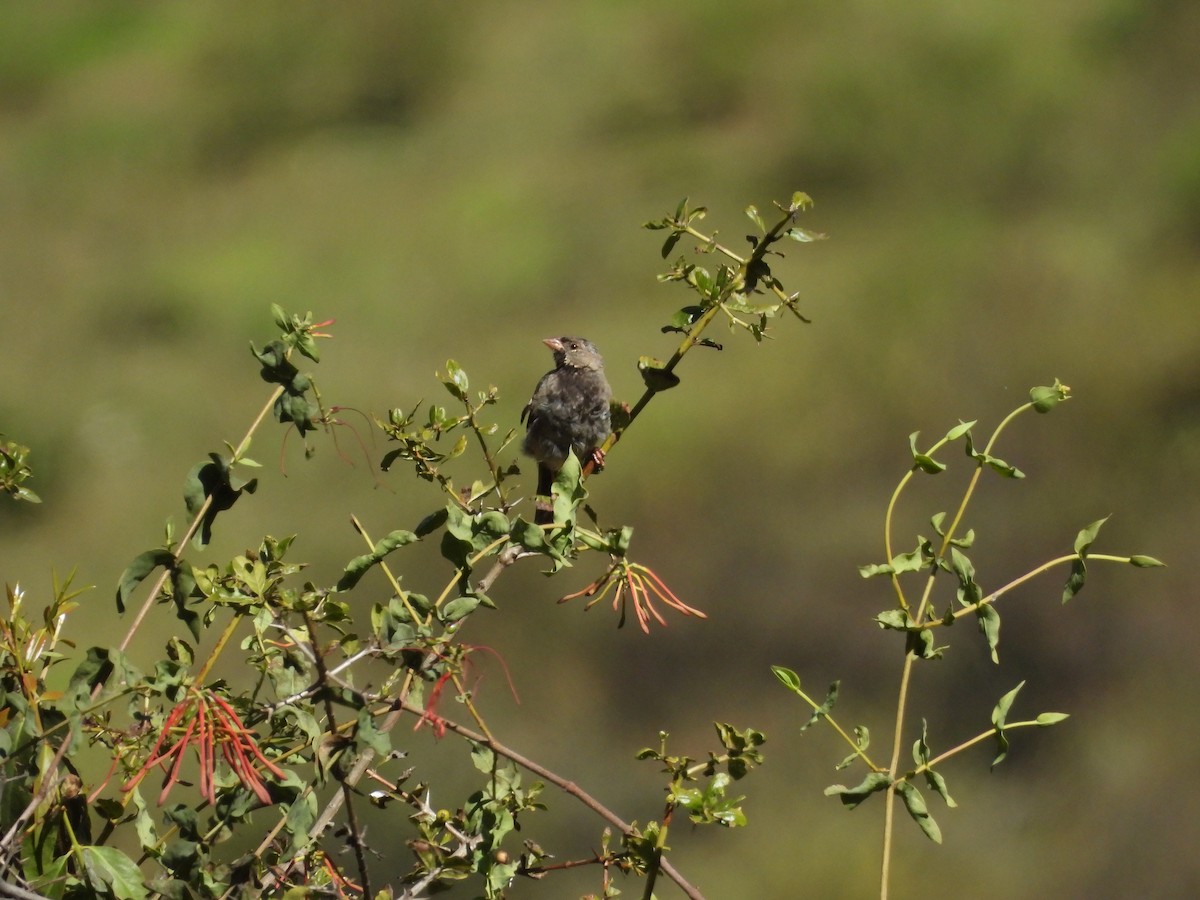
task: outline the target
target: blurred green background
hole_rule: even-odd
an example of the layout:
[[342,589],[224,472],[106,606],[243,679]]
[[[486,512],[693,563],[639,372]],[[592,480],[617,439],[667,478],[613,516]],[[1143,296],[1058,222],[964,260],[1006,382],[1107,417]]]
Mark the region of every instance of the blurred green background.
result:
[[[1013,715],[1072,711],[1059,728],[1016,734],[1010,758],[991,775],[984,747],[945,770],[958,810],[930,802],[947,838],[938,849],[901,821],[894,897],[1195,897],[1200,891],[1196,628],[1190,577],[1200,469],[1200,4],[1127,0],[692,3],[8,4],[0,34],[0,431],[32,446],[42,507],[0,506],[0,576],[41,602],[53,568],[96,586],[66,634],[84,646],[120,637],[110,595],[126,562],[160,541],[166,515],[182,522],[181,479],[204,454],[240,437],[267,394],[246,344],[270,339],[269,303],[338,319],[317,375],[325,401],[376,414],[445,396],[432,373],[454,357],[479,386],[500,386],[499,421],[510,426],[549,359],[540,338],[578,332],[601,346],[618,396],[636,397],[638,355],[668,356],[675,341],[657,330],[688,295],[657,283],[659,237],[638,228],[690,194],[732,244],[750,229],[740,210],[806,190],[818,204],[801,222],[832,240],[793,248],[776,270],[815,324],[786,320],[763,346],[732,334],[724,352],[689,355],[680,388],[656,400],[590,487],[605,522],[636,525],[635,552],[710,620],[678,620],[647,638],[603,609],[553,605],[600,571],[594,559],[550,583],[525,563],[492,591],[502,610],[472,622],[470,640],[496,648],[512,670],[520,705],[485,659],[479,698],[499,738],[575,780],[630,820],[661,815],[659,775],[632,755],[668,730],[673,750],[703,756],[716,718],[767,731],[767,766],[744,783],[751,827],[732,833],[672,831],[673,861],[711,898],[864,897],[876,891],[881,803],[848,813],[820,794],[845,751],[825,729],[798,734],[807,713],[769,674],[772,662],[796,669],[815,693],[842,678],[841,720],[870,725],[883,757],[900,660],[897,642],[869,622],[891,600],[884,582],[862,582],[855,566],[880,560],[882,515],[916,429],[930,441],[961,419],[979,419],[983,435],[1035,385],[1062,378],[1077,397],[1047,417],[1022,417],[996,451],[1028,473],[1021,483],[987,479],[972,517],[978,578],[987,590],[1064,551],[1084,524],[1113,513],[1094,551],[1155,554],[1173,567],[1149,572],[1094,565],[1084,594],[1060,608],[1061,572],[1026,585],[1004,602],[1000,667],[991,664],[972,626],[952,631],[947,659],[921,667],[910,711],[929,720],[935,752],[984,728],[996,697],[1028,678]],[[352,512],[376,535],[415,524],[439,499],[400,468],[380,477],[347,430],[339,453],[325,440],[311,462],[277,428],[264,431],[252,454],[265,464],[260,491],[218,522],[212,560],[293,532],[314,581],[328,584],[362,545],[347,523]],[[601,827],[567,799],[551,795],[552,811],[525,832],[563,859],[589,855]],[[403,732],[437,805],[455,806],[464,747]],[[898,542],[907,550],[966,477],[956,450],[950,475],[921,481],[902,511]],[[586,871],[515,887],[514,897],[568,897],[599,889],[598,873]],[[446,573],[433,547],[406,550],[407,586],[436,592]],[[401,869],[407,855],[391,811],[375,819],[367,840]],[[151,662],[177,623],[159,609],[136,653]],[[363,609],[386,590],[382,581],[351,596]]]

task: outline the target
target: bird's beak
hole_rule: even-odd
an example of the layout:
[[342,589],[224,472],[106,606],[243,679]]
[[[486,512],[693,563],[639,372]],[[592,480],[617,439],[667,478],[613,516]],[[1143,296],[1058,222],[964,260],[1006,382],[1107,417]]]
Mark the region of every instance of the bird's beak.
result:
[[543,340],[543,343],[555,352],[562,352],[564,348],[562,342],[559,338],[549,338]]

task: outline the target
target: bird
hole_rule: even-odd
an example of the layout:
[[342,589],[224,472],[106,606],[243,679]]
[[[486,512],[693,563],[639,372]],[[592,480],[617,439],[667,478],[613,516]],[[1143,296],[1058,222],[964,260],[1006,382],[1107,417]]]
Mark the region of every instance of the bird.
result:
[[[611,431],[611,389],[605,375],[603,359],[593,344],[584,338],[563,336],[545,339],[543,343],[553,352],[555,367],[540,378],[530,400],[521,413],[521,420],[527,424],[522,450],[538,462],[538,497],[550,497],[553,480],[571,450],[583,465],[592,460],[598,469],[603,465],[603,455],[599,449]],[[535,510],[535,524],[548,524],[554,521],[553,510],[540,503]]]

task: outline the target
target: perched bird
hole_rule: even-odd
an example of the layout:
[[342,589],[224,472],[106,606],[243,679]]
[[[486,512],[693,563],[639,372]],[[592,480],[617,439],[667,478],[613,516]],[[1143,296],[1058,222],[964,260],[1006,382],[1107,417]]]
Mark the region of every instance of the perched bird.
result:
[[[555,368],[542,376],[521,416],[527,428],[522,450],[538,462],[538,496],[549,498],[553,481],[571,449],[583,465],[592,459],[598,467],[603,464],[603,458],[598,449],[611,432],[610,409],[611,389],[605,376],[603,360],[594,345],[585,339],[563,336],[542,341],[554,352]],[[553,512],[540,503],[535,512],[535,523],[544,524],[553,522]]]

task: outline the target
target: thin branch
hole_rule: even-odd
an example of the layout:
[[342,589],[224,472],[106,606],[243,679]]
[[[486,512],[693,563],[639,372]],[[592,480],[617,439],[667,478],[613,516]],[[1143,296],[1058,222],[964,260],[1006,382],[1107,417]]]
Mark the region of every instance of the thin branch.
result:
[[[552,771],[495,740],[444,718],[440,720],[447,730],[487,747],[498,755],[504,757],[548,782],[576,799],[623,834],[631,833],[634,827],[622,819],[572,781],[566,780]],[[703,900],[703,895],[682,876],[667,860],[663,858],[660,869],[692,900]],[[403,700],[397,710],[422,717],[424,710]]]

